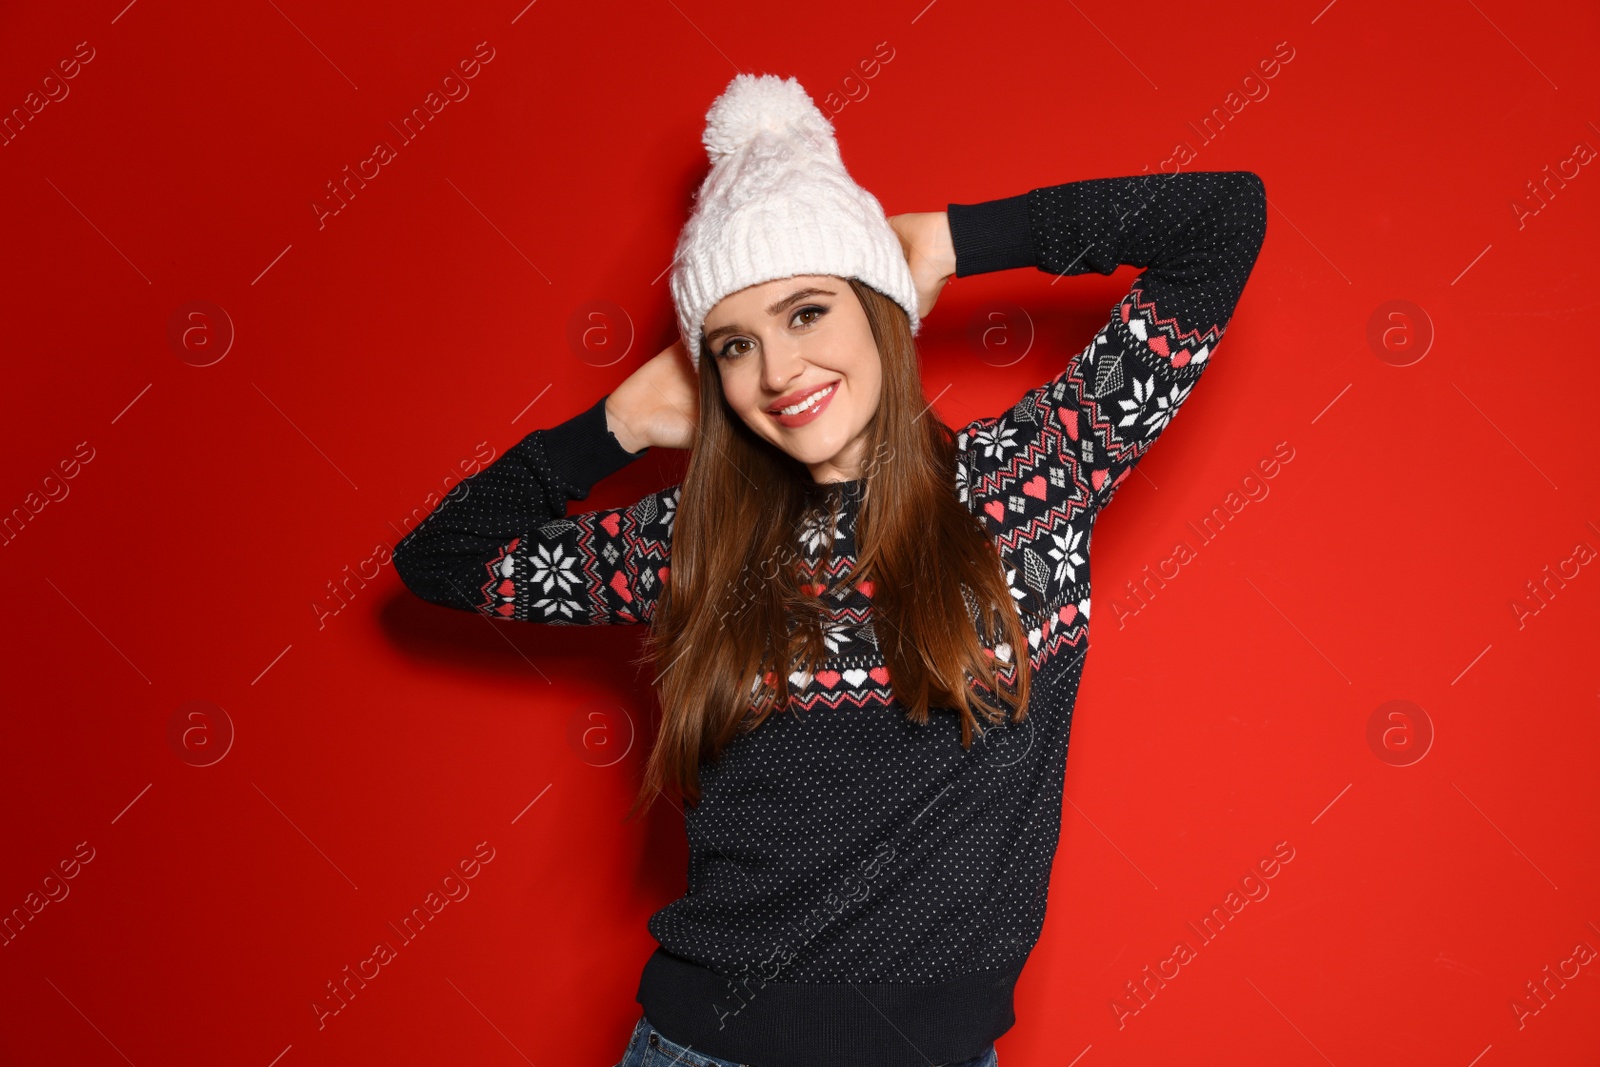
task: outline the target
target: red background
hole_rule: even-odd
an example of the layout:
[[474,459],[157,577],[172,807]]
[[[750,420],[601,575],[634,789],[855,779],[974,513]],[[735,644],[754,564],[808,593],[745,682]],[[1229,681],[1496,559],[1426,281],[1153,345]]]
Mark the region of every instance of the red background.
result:
[[[850,172],[894,214],[1015,194],[1040,185],[1157,170],[1186,142],[1185,170],[1254,169],[1268,189],[1268,239],[1214,368],[1096,530],[1094,644],[1079,697],[1049,918],[1018,992],[1018,1024],[998,1044],[1002,1064],[1581,1064],[1600,1050],[1600,973],[1593,962],[1538,1002],[1525,986],[1600,940],[1595,638],[1600,594],[1595,418],[1593,255],[1600,176],[1573,158],[1599,146],[1593,4],[1073,5],[644,3],[111,3],[12,6],[0,32],[0,108],[21,107],[83,40],[94,57],[0,148],[6,352],[0,509],[13,515],[0,559],[8,615],[2,914],[67,888],[0,947],[5,1062],[94,1064],[615,1063],[632,1024],[650,913],[683,890],[682,821],[663,805],[643,824],[622,821],[648,741],[652,706],[635,630],[502,626],[416,601],[386,566],[339,601],[329,594],[473,461],[583,410],[676,336],[664,271],[706,161],[698,141],[706,108],[738,70],[795,75],[833,118]],[[926,389],[947,424],[999,413],[1084,344],[1137,271],[1105,278],[1014,271],[951,283],[923,335]],[[396,158],[321,226],[312,204],[484,40],[494,57]],[[1125,589],[1244,483],[1267,487],[1142,606]],[[583,507],[623,504],[679,479],[685,454],[657,452],[597,488]],[[1283,841],[1294,857],[1210,944],[1191,929]],[[967,335],[998,300],[1022,305],[1033,348],[1004,367]],[[391,930],[483,841],[493,856],[411,944]],[[314,1003],[383,938],[399,955],[319,1028]],[[1126,989],[1182,938],[1198,955],[1142,1006]],[[168,336],[191,300],[222,309],[205,312],[185,342]],[[192,700],[216,706],[176,742],[168,730]],[[1247,480],[1283,441],[1294,455],[1271,480]],[[1388,734],[1368,729],[1395,699],[1413,706]],[[82,841],[94,857],[51,882]]]

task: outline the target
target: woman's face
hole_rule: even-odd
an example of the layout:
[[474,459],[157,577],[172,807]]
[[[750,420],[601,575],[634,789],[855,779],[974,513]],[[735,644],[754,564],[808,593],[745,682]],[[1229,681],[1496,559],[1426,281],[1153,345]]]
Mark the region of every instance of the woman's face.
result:
[[[862,477],[863,430],[877,409],[882,383],[881,361],[864,308],[844,278],[828,275],[799,275],[747,287],[722,299],[707,315],[702,328],[728,404],[755,433],[807,466],[816,482],[844,481]],[[792,410],[808,397],[816,397],[806,409]]]

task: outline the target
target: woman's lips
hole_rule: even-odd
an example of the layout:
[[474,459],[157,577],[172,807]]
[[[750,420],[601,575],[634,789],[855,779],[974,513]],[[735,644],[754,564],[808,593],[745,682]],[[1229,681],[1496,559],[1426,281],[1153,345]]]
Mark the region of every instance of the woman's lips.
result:
[[779,412],[771,413],[774,420],[784,427],[795,428],[805,425],[819,417],[829,405],[836,394],[839,383],[837,381],[810,394],[812,396],[822,396],[807,408],[792,415]]

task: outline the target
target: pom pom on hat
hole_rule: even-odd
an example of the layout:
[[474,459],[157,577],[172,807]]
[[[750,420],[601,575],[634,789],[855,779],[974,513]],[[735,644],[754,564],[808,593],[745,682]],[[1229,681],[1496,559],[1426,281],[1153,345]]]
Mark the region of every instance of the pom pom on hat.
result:
[[913,335],[920,327],[915,287],[901,244],[878,200],[851,179],[844,167],[832,124],[794,78],[739,73],[707,111],[703,142],[712,166],[695,196],[694,210],[679,236],[670,283],[682,340],[698,371],[704,318],[721,299],[749,286],[796,275],[828,275],[858,279],[894,300],[906,311]]
[[785,136],[799,135],[816,144],[826,143],[837,149],[833,127],[795,79],[780,80],[776,76],[741,74],[735,77],[728,88],[710,107],[702,140],[713,165],[731,157],[764,132]]

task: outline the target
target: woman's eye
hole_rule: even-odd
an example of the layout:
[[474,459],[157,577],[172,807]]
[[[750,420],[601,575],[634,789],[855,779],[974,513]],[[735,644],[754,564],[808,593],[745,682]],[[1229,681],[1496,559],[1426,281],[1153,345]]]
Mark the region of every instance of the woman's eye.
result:
[[[809,326],[828,313],[829,308],[818,305],[808,305],[797,309],[791,319],[791,325]],[[746,353],[732,351],[734,345],[743,344],[751,344],[750,340],[743,338],[736,338],[723,345],[717,352],[718,357],[724,359],[733,358]],[[808,313],[815,313],[815,317],[802,322],[796,322],[799,318]]]

